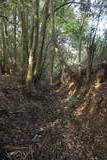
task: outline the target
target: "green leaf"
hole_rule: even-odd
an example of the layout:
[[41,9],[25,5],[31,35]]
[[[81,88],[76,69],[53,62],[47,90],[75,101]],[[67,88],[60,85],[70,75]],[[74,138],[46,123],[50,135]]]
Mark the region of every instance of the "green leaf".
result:
[[19,105],[21,106],[16,107],[16,112],[25,112],[26,110],[25,106],[23,105]]

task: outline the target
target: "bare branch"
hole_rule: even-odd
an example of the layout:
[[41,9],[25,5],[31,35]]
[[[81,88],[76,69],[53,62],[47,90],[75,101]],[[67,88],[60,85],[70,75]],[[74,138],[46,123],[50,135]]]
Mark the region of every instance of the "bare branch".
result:
[[7,20],[9,19],[5,16],[1,15],[0,14],[0,18],[5,18]]
[[67,5],[72,4],[81,4],[83,3],[77,2],[73,0],[74,1],[65,2],[59,6],[54,9],[54,12],[58,11],[58,10]]

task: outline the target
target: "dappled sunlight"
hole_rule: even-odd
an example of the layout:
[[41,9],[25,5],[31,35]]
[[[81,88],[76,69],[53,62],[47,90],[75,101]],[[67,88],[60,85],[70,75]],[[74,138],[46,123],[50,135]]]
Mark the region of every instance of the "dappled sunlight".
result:
[[39,129],[40,133],[42,131],[44,131],[44,129],[45,128],[41,127]]
[[68,94],[70,96],[76,95],[75,94],[77,91],[77,89],[73,89],[75,90],[70,90]]
[[[86,92],[82,87],[78,92],[78,89],[70,90],[67,86],[58,86],[52,89],[42,90],[42,97],[37,101],[36,96],[31,102],[33,103],[25,102],[27,103],[20,103],[22,109],[23,105],[26,107],[26,112],[16,113],[11,116],[12,120],[9,122],[13,128],[12,129],[12,133],[10,137],[13,137],[13,141],[17,141],[24,142],[25,140],[30,141],[36,145],[36,152],[41,152],[43,155],[54,154],[53,152],[63,153],[67,152],[71,153],[72,150],[74,155],[81,152],[81,157],[84,155],[83,152],[87,147],[87,152],[91,150],[88,141],[95,149],[94,142],[92,142],[92,138],[94,134],[94,129],[90,128],[90,123],[96,126],[101,126],[101,124],[105,123],[106,116],[104,116],[105,112],[107,115],[107,109],[102,109],[107,103],[104,104],[102,98],[105,97],[101,95],[101,93],[94,88],[87,89]],[[6,93],[7,98],[11,99],[11,95],[13,99],[14,95],[15,97],[16,91],[19,95],[20,88],[14,91],[14,87],[17,88],[13,84],[13,89]],[[29,150],[33,152],[35,147],[30,145]],[[100,140],[98,132],[95,138]],[[101,109],[103,113],[99,113]],[[12,92],[15,92],[13,97]],[[7,97],[9,93],[10,97]],[[17,101],[14,98],[13,101]],[[3,96],[1,91],[1,96]],[[23,102],[23,97],[21,98]],[[100,107],[98,107],[99,105],[100,103]],[[97,127],[92,127],[95,128]]]
[[64,106],[64,110],[67,111],[68,111],[69,107],[68,106]]
[[62,104],[66,104],[68,101],[68,97],[66,97],[62,99],[61,102]]
[[59,93],[61,89],[60,88],[56,90],[55,89],[55,93]]
[[74,112],[74,115],[78,117],[79,116],[85,113],[84,112],[84,111],[86,107],[86,102],[82,104],[81,107],[77,108]]
[[71,89],[73,85],[74,87],[75,83],[73,82],[72,81],[69,85],[68,89]]
[[48,126],[53,127],[60,125],[61,125],[60,119],[56,119],[55,121],[51,122],[48,123]]
[[0,160],[83,160],[107,160],[107,77],[107,26],[103,27],[103,33],[99,34],[100,23],[106,20],[106,16],[107,8],[106,1],[102,0],[73,0],[40,0],[42,1],[36,0],[1,0],[0,3],[1,8],[0,19],[1,17],[0,30],[1,35],[0,40]]
[[95,87],[96,90],[101,89],[102,85],[101,83],[97,83],[96,82]]

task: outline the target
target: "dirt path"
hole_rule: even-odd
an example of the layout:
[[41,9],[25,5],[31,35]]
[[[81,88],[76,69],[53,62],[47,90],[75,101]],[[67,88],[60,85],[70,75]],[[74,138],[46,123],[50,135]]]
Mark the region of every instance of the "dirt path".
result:
[[[0,117],[0,143],[6,150],[10,159],[15,160],[29,160],[27,159],[33,160],[37,159],[38,160],[106,160],[107,158],[107,130],[106,125],[100,125],[100,127],[93,123],[93,125],[89,125],[89,121],[81,117],[78,119],[74,114],[75,109],[71,107],[65,102],[65,98],[67,93],[66,88],[62,87],[62,88],[58,87],[50,88],[50,86],[45,87],[39,91],[31,97],[27,97],[23,94],[21,86],[15,84],[15,85],[11,84],[11,80],[7,79],[7,85],[3,85],[4,79],[1,82],[0,90],[1,100],[3,97],[5,101],[1,104],[1,108],[8,107],[8,115],[3,113]],[[104,106],[105,99],[102,100],[104,101],[100,101],[100,106]],[[3,154],[2,149],[1,148],[0,156]],[[104,96],[101,92],[100,98]],[[81,109],[81,106],[78,106],[78,109]],[[105,89],[104,93],[107,91]],[[87,98],[89,99],[91,95]],[[92,93],[93,96],[93,90]]]

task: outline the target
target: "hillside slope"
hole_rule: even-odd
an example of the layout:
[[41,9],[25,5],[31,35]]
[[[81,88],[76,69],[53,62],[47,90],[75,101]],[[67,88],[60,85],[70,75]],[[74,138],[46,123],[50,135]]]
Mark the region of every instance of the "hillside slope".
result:
[[0,108],[0,141],[1,147],[0,152],[0,156],[6,154],[10,159],[14,160],[19,159],[26,160],[30,159],[31,160],[35,159],[40,160],[103,160],[107,159],[107,120],[107,82],[102,83],[100,87],[96,87],[96,84],[91,85],[88,89],[84,88],[76,88],[72,85],[74,81],[69,81],[69,83],[61,85],[51,86],[49,85],[45,86],[41,86],[41,88],[30,97],[24,93],[24,89],[17,80],[12,77],[1,77],[0,82],[0,97],[1,101]]

